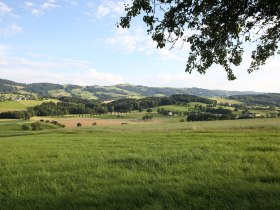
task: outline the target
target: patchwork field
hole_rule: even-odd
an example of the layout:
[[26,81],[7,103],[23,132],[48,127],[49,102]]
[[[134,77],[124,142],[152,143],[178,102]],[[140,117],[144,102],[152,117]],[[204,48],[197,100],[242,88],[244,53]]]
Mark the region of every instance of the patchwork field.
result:
[[107,126],[99,124],[95,126],[76,128],[65,128],[37,131],[20,131],[20,125],[26,121],[0,121],[0,210],[13,209],[276,209],[280,209],[280,119],[262,119],[248,120],[181,123],[174,121],[154,119],[154,121],[123,125]]

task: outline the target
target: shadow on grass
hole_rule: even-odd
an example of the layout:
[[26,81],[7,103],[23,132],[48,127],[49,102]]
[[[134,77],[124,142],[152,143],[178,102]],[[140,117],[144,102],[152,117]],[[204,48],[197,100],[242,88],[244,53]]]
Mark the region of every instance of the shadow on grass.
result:
[[237,185],[233,183],[210,185],[200,184],[178,185],[170,185],[161,183],[160,185],[130,186],[110,187],[101,192],[95,192],[94,189],[90,192],[86,192],[77,194],[73,193],[65,193],[61,192],[61,195],[41,194],[22,196],[13,197],[1,194],[0,205],[0,210],[35,209],[45,210],[58,209],[119,209],[123,210],[130,209],[214,209],[265,209],[276,210],[280,209],[280,203],[279,199],[280,193],[279,188],[271,185],[250,185],[252,184]]

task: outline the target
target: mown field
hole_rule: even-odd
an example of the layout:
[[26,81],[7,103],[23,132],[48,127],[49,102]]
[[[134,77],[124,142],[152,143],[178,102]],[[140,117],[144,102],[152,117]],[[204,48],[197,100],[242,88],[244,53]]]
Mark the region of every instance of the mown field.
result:
[[215,100],[218,102],[216,103],[221,103],[236,104],[242,104],[242,102],[235,100],[223,98],[214,97],[209,99]]
[[30,100],[12,101],[6,101],[0,102],[0,112],[15,111],[20,111],[25,110],[29,107],[31,107],[35,106],[40,105],[45,102],[50,102],[50,101],[54,102],[58,102],[60,100],[54,99],[50,99],[46,100]]
[[191,122],[159,121],[154,121],[135,124],[108,126],[95,126],[67,129],[50,129],[39,131],[20,131],[20,125],[26,121],[0,121],[0,209],[140,209],[268,209],[280,209],[280,119],[266,119],[202,122]]

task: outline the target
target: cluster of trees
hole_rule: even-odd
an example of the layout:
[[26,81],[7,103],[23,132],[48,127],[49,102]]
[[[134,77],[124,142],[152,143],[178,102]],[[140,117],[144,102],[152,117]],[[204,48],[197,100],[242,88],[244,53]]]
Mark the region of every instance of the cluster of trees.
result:
[[30,117],[34,116],[34,113],[31,111],[10,111],[8,112],[4,112],[0,113],[0,119],[23,119],[27,120],[31,118]]
[[[231,110],[222,108],[223,107],[216,108],[212,108],[212,106],[203,106],[198,104],[194,106],[194,111],[188,111],[181,113],[177,112],[173,112],[172,111],[172,115],[182,115],[187,116],[187,121],[203,121],[218,120],[222,120],[235,119],[236,117],[232,112]],[[164,115],[169,115],[171,112],[162,108],[157,110],[158,113]]]
[[3,93],[7,92],[11,92],[16,91],[14,90],[16,89],[11,86],[4,84],[0,84],[0,91]]
[[220,107],[216,109],[212,108],[206,108],[205,112],[206,111],[208,113],[218,114],[227,115],[232,115],[232,111],[228,109],[224,109]]
[[[171,111],[167,110],[166,110],[163,108],[160,109],[159,110],[158,108],[157,113],[164,115],[169,115],[171,112]],[[172,113],[172,115],[183,115],[181,114],[186,115],[187,115],[188,112],[185,112],[181,113],[172,111]]]
[[27,124],[23,124],[21,127],[22,130],[43,130],[44,127],[45,129],[45,124],[43,123],[47,123],[47,124],[49,123],[57,126],[58,127],[64,128],[66,126],[62,124],[61,124],[56,121],[51,121],[45,120],[47,121],[42,120],[32,123]]
[[22,130],[42,130],[43,128],[42,129],[42,124],[39,122],[33,122],[35,123],[27,124],[23,124],[21,127]]
[[234,117],[233,115],[225,114],[218,114],[206,112],[193,112],[188,114],[187,121],[204,121],[221,120],[229,120],[234,119]]
[[187,121],[202,121],[221,120],[226,120],[235,119],[236,117],[232,112],[231,110],[222,108],[220,107],[216,109],[215,108],[203,107],[201,111],[193,112],[188,113]]
[[4,95],[0,95],[0,102],[3,101],[5,101],[6,97]]
[[77,114],[98,114],[107,113],[107,111],[106,107],[102,107],[102,106],[93,108],[89,107],[85,104],[80,103],[74,104],[76,103],[60,102],[56,103],[52,102],[47,102],[29,109],[34,112],[36,116],[47,116],[58,115]]
[[206,104],[215,106],[217,103],[217,101],[206,98],[193,95],[179,94],[175,95],[173,95],[170,97],[173,101],[178,102],[175,104],[186,104],[192,102],[197,102],[204,103]]
[[151,115],[144,115],[142,118],[143,121],[147,121],[152,119],[153,117],[152,113]]

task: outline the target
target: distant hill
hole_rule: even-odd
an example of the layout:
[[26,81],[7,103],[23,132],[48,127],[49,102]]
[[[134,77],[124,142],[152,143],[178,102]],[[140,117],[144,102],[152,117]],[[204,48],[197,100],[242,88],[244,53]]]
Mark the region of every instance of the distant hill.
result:
[[269,106],[275,106],[279,107],[280,105],[280,94],[278,93],[266,93],[268,94],[252,95],[237,95],[231,96],[228,98],[235,100],[236,100],[249,104],[255,104]]
[[110,86],[85,86],[85,87],[77,85],[65,85],[49,83],[33,83],[29,84],[19,83],[4,79],[0,79],[0,93],[10,93],[31,94],[35,94],[46,97],[53,97],[70,96],[85,99],[94,99],[98,100],[107,101],[119,99],[124,98],[140,98],[152,96],[169,96],[177,94],[187,94],[210,98],[211,97],[228,97],[234,95],[251,95],[260,94],[260,93],[249,91],[233,91],[217,90],[213,90],[198,88],[181,88],[159,87],[151,87],[139,85],[122,84]]

